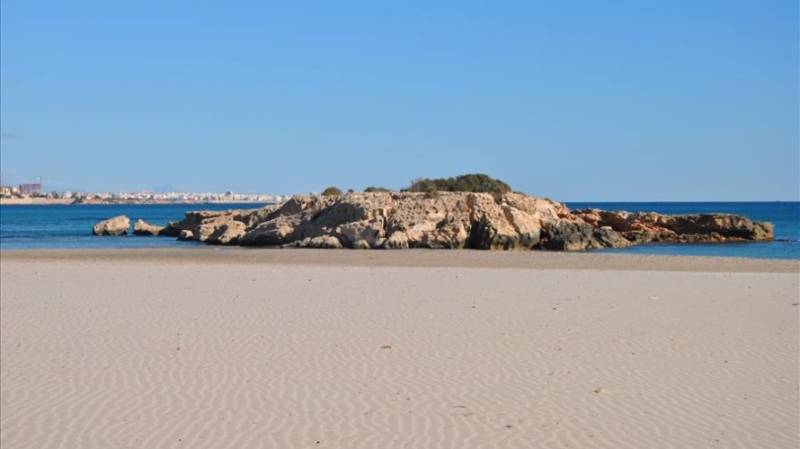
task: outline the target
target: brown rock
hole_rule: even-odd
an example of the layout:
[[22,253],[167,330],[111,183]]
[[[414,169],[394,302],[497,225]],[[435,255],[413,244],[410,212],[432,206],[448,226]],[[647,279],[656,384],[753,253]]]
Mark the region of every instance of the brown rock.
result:
[[344,248],[341,243],[336,237],[332,236],[319,236],[310,239],[308,246],[313,248],[336,249]]
[[126,235],[128,232],[130,224],[130,220],[127,216],[121,215],[96,223],[93,227],[93,234],[100,236],[115,236]]
[[361,220],[343,224],[337,227],[336,234],[343,244],[348,247],[355,247],[357,242],[364,242],[357,245],[360,247],[366,243],[368,248],[377,248],[377,242],[381,240],[385,235],[385,231],[383,217],[379,216],[370,220]]
[[207,237],[207,243],[224,245],[236,243],[241,236],[246,232],[246,224],[236,220],[231,220],[216,227],[212,234]]
[[773,231],[771,224],[753,222],[745,217],[714,215],[667,216],[651,212],[635,213],[592,209],[572,212],[561,203],[517,193],[496,194],[457,192],[414,193],[374,192],[370,193],[349,193],[338,196],[295,196],[279,206],[252,210],[188,212],[182,221],[169,224],[161,233],[177,236],[187,230],[193,238],[213,244],[227,244],[333,248],[447,248],[579,250],[607,247],[618,247],[649,242],[721,242],[739,240],[772,239]]
[[166,227],[161,226],[153,225],[141,219],[137,219],[137,220],[134,226],[133,234],[143,236],[157,236],[161,234]]

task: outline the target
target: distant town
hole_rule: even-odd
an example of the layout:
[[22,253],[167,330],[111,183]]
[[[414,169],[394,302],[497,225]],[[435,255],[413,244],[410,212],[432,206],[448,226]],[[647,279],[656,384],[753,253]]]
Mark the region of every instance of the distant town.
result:
[[41,181],[30,183],[23,183],[15,186],[9,185],[0,185],[0,204],[4,205],[27,204],[150,204],[215,203],[250,203],[273,204],[282,202],[289,197],[282,195],[237,193],[230,191],[220,193],[206,192],[89,192],[55,191],[46,192],[43,188]]

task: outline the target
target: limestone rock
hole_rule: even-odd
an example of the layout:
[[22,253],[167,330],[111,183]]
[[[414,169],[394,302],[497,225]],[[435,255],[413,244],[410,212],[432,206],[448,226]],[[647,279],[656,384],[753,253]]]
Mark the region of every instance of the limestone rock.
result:
[[187,212],[183,220],[169,224],[159,234],[199,240],[210,244],[264,246],[328,248],[380,248],[393,249],[416,248],[541,249],[571,251],[654,242],[718,242],[771,239],[774,233],[772,224],[754,222],[744,217],[721,214],[671,216],[648,212],[605,211],[594,209],[571,211],[562,203],[517,193],[417,192],[385,192],[357,193],[353,192],[337,196],[297,195],[280,205],[251,210],[205,211]]
[[141,219],[137,219],[134,226],[133,234],[143,236],[157,236],[161,234],[166,227],[151,224]]
[[342,224],[337,227],[336,234],[344,245],[350,247],[357,247],[356,242],[364,242],[357,245],[360,247],[366,244],[368,248],[376,248],[378,242],[385,236],[385,232],[383,218],[379,216],[370,220],[361,220]]
[[[518,236],[516,240],[516,246],[527,249],[534,248],[540,241],[543,214],[529,213],[506,204],[501,207],[506,219],[510,224]],[[556,216],[551,217],[548,212],[547,219],[556,219]]]
[[356,240],[356,241],[352,243],[351,248],[354,249],[368,249],[372,248],[372,247],[368,241],[364,240]]
[[[221,226],[233,220],[243,222],[247,228],[252,227],[275,209],[274,205],[260,209],[244,210],[210,211],[190,211],[185,213],[183,220],[176,222],[171,222],[162,230],[161,235],[165,235],[178,237],[183,230],[190,230],[200,241],[205,241]],[[204,225],[205,229],[199,229]]]
[[100,236],[115,236],[126,235],[128,232],[130,224],[130,220],[127,216],[121,215],[96,223],[93,227],[93,234]]
[[382,244],[382,248],[389,249],[409,249],[409,243],[408,238],[405,232],[401,231],[396,231],[389,236]]
[[241,245],[281,245],[304,239],[314,234],[313,229],[315,220],[321,213],[324,208],[335,203],[339,197],[304,196],[296,195],[289,200],[263,217],[238,240]]
[[206,240],[208,243],[215,244],[224,245],[236,243],[241,236],[246,232],[246,224],[236,220],[231,220],[215,228],[213,232],[208,236]]
[[310,239],[308,246],[314,248],[338,249],[343,247],[340,241],[336,237],[332,236],[319,236]]
[[731,241],[770,240],[774,238],[774,228],[772,224],[755,222],[746,217],[727,214],[663,215],[652,212],[602,211],[595,209],[587,209],[574,214],[596,227],[608,227],[619,233],[631,243],[662,242],[704,242],[711,243]]

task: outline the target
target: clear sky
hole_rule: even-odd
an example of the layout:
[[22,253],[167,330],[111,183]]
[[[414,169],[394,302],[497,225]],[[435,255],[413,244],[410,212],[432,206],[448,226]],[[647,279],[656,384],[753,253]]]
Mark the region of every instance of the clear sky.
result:
[[99,190],[135,190],[171,187],[189,190],[288,193],[318,191],[328,185],[359,189],[371,184],[400,189],[413,178],[484,172],[507,181],[518,190],[563,200],[790,200],[799,198],[798,1],[553,1],[289,2],[67,1],[3,0],[0,12],[1,168],[4,183],[43,177],[47,187]]

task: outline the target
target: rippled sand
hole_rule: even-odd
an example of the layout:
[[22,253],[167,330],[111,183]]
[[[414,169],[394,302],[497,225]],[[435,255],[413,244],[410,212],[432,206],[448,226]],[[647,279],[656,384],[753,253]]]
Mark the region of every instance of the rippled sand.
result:
[[453,448],[795,448],[799,446],[798,348],[800,280],[797,263],[688,258],[441,251],[215,251],[206,249],[78,252],[4,252],[0,257],[1,354],[0,441],[2,448]]

